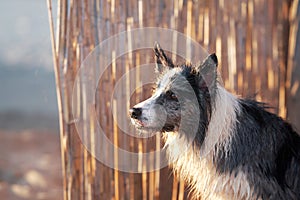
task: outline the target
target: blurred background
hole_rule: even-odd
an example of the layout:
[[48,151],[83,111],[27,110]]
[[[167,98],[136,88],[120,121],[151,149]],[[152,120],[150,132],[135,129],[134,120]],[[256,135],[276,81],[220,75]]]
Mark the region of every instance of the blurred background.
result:
[[46,1],[36,0],[13,0],[11,1],[0,1],[0,24],[1,28],[0,35],[0,115],[0,193],[1,199],[9,200],[14,199],[62,199],[62,188],[61,165],[59,139],[57,105],[51,50],[50,35]]
[[[249,96],[256,94],[255,99],[267,102],[273,107],[270,111],[288,119],[299,132],[300,128],[299,114],[300,106],[300,65],[300,33],[298,29],[300,8],[299,0],[164,0],[160,1],[148,0],[129,1],[113,0],[93,0],[75,1],[61,0],[53,1],[53,10],[54,26],[57,21],[57,4],[60,18],[59,31],[57,42],[58,69],[61,74],[61,92],[64,112],[62,141],[59,134],[57,105],[46,0],[13,0],[0,2],[0,134],[0,199],[139,199],[185,199],[187,195],[184,184],[172,177],[171,172],[166,168],[154,172],[139,174],[128,174],[107,167],[97,161],[82,145],[78,137],[69,111],[71,88],[74,79],[76,71],[85,57],[100,42],[112,35],[135,28],[147,27],[160,27],[173,29],[185,34],[195,40],[210,52],[216,52],[220,60],[220,71],[226,88],[234,93]],[[153,57],[147,52],[137,52],[130,56],[125,54],[126,60],[115,64],[121,70],[108,70],[104,86],[98,87],[98,93],[106,97],[97,110],[98,114],[109,109],[109,102],[112,88],[115,82],[109,78],[113,74],[117,81],[125,71],[124,64],[127,71],[136,65],[146,63]],[[150,150],[151,146],[144,141],[138,141],[134,138],[126,138],[119,130],[115,129],[111,113],[104,112],[105,116],[100,120],[108,131],[108,137],[121,147],[125,143],[141,152]],[[146,98],[150,91],[143,93],[139,90],[132,100],[137,102]],[[83,98],[85,94],[83,90],[78,97]],[[133,79],[132,82],[138,85],[138,80]]]

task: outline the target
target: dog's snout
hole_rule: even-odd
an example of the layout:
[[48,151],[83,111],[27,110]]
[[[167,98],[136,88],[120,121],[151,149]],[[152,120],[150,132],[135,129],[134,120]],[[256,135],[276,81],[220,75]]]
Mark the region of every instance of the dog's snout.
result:
[[141,116],[142,112],[142,108],[137,108],[133,107],[133,108],[129,110],[130,116],[131,118],[136,119],[137,119]]

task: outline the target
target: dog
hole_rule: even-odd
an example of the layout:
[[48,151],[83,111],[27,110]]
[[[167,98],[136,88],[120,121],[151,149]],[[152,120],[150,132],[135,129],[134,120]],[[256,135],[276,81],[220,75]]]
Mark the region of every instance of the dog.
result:
[[150,98],[134,106],[129,111],[132,124],[141,132],[160,131],[164,140],[168,158],[175,173],[180,179],[185,181],[190,190],[192,199],[265,199],[284,200],[300,199],[300,138],[291,125],[278,116],[267,111],[267,105],[251,99],[243,99],[232,94],[223,87],[217,72],[218,60],[215,54],[210,55],[200,63],[195,65],[188,63],[177,65],[168,57],[159,44],[155,44],[154,49],[156,65],[156,70],[159,75],[155,90]]

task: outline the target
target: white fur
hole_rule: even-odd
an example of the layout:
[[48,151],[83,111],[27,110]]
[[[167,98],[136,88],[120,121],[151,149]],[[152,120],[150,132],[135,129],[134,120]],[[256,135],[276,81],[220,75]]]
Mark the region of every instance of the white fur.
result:
[[235,177],[234,173],[230,174],[218,174],[213,163],[213,151],[214,147],[218,147],[225,144],[229,146],[233,128],[233,123],[236,122],[236,112],[239,112],[239,108],[237,98],[228,92],[223,87],[219,86],[217,88],[216,102],[215,109],[212,114],[206,137],[200,151],[197,152],[187,141],[184,137],[180,137],[176,132],[170,133],[164,133],[164,137],[170,162],[171,162],[175,173],[178,174],[181,179],[185,180],[188,185],[193,192],[193,198],[196,199],[200,198],[203,199],[251,199],[251,189],[246,177],[240,170]]

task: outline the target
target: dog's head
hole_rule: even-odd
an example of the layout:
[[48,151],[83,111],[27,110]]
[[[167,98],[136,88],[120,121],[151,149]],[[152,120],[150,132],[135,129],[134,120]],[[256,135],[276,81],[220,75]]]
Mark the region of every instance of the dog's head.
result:
[[139,129],[147,131],[177,131],[181,124],[182,116],[185,116],[186,122],[186,127],[189,127],[189,123],[195,123],[194,119],[198,119],[199,126],[198,127],[203,134],[203,139],[205,129],[207,128],[212,109],[216,87],[216,82],[217,76],[216,69],[218,62],[215,54],[210,55],[200,64],[193,66],[191,64],[175,65],[172,61],[159,46],[159,44],[155,44],[154,48],[156,64],[156,70],[159,76],[154,93],[150,98],[136,105],[130,109],[130,115],[132,123]]

